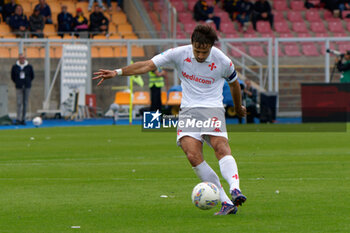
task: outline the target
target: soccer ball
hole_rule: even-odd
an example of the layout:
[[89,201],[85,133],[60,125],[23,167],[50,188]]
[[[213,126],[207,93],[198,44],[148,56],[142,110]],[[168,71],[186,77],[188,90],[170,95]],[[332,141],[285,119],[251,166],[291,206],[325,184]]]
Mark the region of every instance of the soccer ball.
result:
[[39,127],[42,123],[43,122],[41,117],[35,117],[32,121],[33,125],[37,127]]
[[215,184],[208,182],[203,182],[198,184],[194,187],[194,188],[192,192],[192,203],[197,207],[203,210],[207,210],[212,208],[216,206],[219,202],[220,196],[219,190]]

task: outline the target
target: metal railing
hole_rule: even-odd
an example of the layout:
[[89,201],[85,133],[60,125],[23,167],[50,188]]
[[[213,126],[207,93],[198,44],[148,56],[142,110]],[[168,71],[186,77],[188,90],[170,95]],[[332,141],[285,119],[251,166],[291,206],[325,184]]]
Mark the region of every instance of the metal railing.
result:
[[[281,43],[292,42],[324,42],[324,47],[325,51],[330,48],[330,42],[349,42],[350,45],[350,37],[344,37],[338,38],[328,37],[324,38],[318,37],[314,37],[312,38],[275,38],[274,47],[275,47],[274,56],[274,89],[272,89],[276,92],[279,92],[279,47]],[[329,83],[330,81],[330,54],[326,52],[325,55],[324,67],[325,79],[325,83]]]

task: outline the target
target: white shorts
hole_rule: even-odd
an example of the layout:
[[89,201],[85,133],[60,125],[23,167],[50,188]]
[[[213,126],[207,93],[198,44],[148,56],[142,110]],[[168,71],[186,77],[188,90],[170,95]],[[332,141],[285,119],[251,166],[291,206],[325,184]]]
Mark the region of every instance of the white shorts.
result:
[[[179,118],[179,122],[177,128],[177,145],[181,147],[180,139],[185,136],[189,136],[202,142],[206,142],[210,147],[210,136],[219,136],[228,139],[225,121],[225,112],[224,108],[187,108],[185,109],[180,109]],[[197,121],[203,122],[203,124],[196,125]],[[181,121],[185,122],[183,126],[180,123]],[[190,123],[186,126],[186,122]],[[193,122],[196,122],[192,128],[193,124]]]

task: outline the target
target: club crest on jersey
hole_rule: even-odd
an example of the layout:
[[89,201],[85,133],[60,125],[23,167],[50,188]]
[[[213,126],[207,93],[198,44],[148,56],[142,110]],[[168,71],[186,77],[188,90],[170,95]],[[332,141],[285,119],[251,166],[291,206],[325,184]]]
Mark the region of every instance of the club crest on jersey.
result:
[[213,70],[213,69],[217,68],[215,65],[215,63],[211,63],[213,64],[208,65],[210,68],[212,72]]
[[183,61],[190,63],[192,63],[191,59],[188,57]]

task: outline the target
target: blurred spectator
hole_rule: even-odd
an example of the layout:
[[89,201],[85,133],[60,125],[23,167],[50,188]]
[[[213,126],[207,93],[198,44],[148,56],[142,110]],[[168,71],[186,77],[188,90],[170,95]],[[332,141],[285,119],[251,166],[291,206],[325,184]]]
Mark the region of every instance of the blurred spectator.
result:
[[108,20],[101,11],[101,9],[97,4],[94,9],[94,12],[90,14],[90,26],[89,31],[94,35],[102,33],[107,33],[108,31],[108,25],[109,21]]
[[350,10],[350,0],[341,0],[339,6],[340,14],[341,19],[342,17],[342,12],[345,10]]
[[23,54],[19,54],[19,58],[15,65],[12,66],[11,73],[11,78],[14,83],[16,88],[17,108],[17,116],[15,125],[16,124],[20,124],[25,125],[26,110],[28,105],[29,95],[31,87],[31,82],[33,81],[34,77],[34,73],[33,68],[28,62]]
[[338,17],[339,15],[339,9],[341,1],[342,0],[321,0],[322,5],[323,4],[326,9],[330,10],[335,17]]
[[112,9],[111,0],[106,0],[106,3],[109,11],[110,10],[111,12]]
[[11,15],[9,24],[13,32],[19,37],[24,37],[28,29],[28,21],[26,15],[23,14],[23,9],[21,5],[17,5],[15,9],[15,11],[13,15]]
[[29,21],[29,26],[31,34],[34,38],[34,36],[39,38],[43,38],[43,30],[45,25],[44,18],[40,13],[41,12],[37,9],[34,9],[33,14],[30,16]]
[[254,118],[257,117],[258,117],[257,110],[257,91],[253,86],[252,88],[251,81],[248,79],[246,79],[245,82],[245,87],[243,90],[243,99],[245,100],[245,104],[247,111],[247,123],[254,123]]
[[123,9],[123,0],[117,0],[117,4],[118,6],[117,10],[119,11]]
[[[76,11],[76,15],[73,20],[73,24],[74,30],[76,33],[77,31],[76,36],[81,36],[83,34],[87,34],[82,32],[88,32],[88,22],[87,18],[83,15],[83,12],[81,8],[78,8]],[[83,37],[85,37],[84,35]]]
[[45,17],[44,18],[46,24],[52,24],[52,19],[51,10],[48,4],[47,5],[45,0],[39,0],[39,5],[38,3],[35,7],[35,9],[39,9],[40,10],[40,14]]
[[[340,82],[343,83],[350,83],[350,50],[346,52],[344,56],[336,57],[336,59],[335,61],[337,65],[337,69],[341,72],[342,72]],[[343,63],[343,58],[345,58],[345,60]]]
[[212,6],[208,6],[208,3],[204,0],[200,0],[195,4],[194,9],[194,18],[197,22],[198,21],[214,22],[217,30],[220,30],[220,21],[221,21],[220,17],[214,16],[214,9]]
[[247,27],[250,21],[251,15],[252,12],[254,7],[253,3],[249,0],[240,0],[237,4],[237,9],[238,13],[236,17],[237,21],[240,23],[243,28],[243,32],[247,30]]
[[57,15],[58,25],[58,35],[62,37],[65,33],[69,33],[73,31],[73,16],[67,11],[67,7],[66,5],[62,5],[61,9],[61,13]]
[[10,16],[15,12],[15,9],[17,5],[15,0],[10,0],[12,1],[4,5],[2,12],[3,20],[4,22],[9,23]]
[[224,0],[223,3],[223,9],[227,12],[228,12],[229,15],[231,19],[235,19],[236,17],[235,13],[237,12],[237,4],[239,0]]
[[308,9],[315,8],[316,7],[312,2],[311,4],[310,0],[305,0],[304,5],[305,8]]
[[259,0],[255,2],[254,6],[254,10],[252,16],[252,21],[254,29],[256,30],[256,25],[257,21],[263,20],[265,21],[269,21],[272,29],[273,27],[273,15],[271,12],[271,7],[268,1],[266,0]]
[[[102,0],[97,0],[98,4],[98,6],[104,10],[105,12],[106,9],[103,5]],[[94,0],[89,0],[88,11],[91,11],[93,3],[96,1]]]
[[0,12],[2,15],[4,4],[5,6],[4,0],[0,0]]

